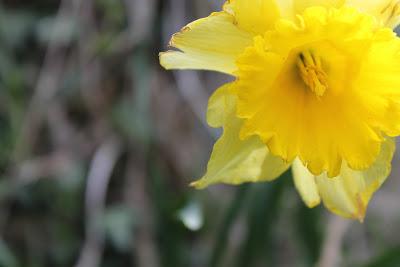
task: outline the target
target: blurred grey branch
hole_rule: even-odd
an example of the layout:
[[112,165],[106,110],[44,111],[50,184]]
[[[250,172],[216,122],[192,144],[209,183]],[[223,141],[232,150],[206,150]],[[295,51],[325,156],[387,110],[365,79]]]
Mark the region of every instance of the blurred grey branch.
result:
[[[398,199],[399,179],[394,179],[400,170],[398,164],[393,165],[393,175],[371,202],[366,223],[355,227],[347,234],[348,223],[334,216],[325,224],[325,214],[314,208],[312,214],[296,208],[301,199],[279,183],[290,179],[280,179],[272,183],[250,186],[247,194],[240,188],[228,210],[234,187],[219,185],[203,191],[196,191],[188,187],[189,182],[204,172],[215,133],[206,124],[205,116],[208,96],[216,87],[234,78],[208,72],[190,71],[167,72],[158,65],[158,53],[165,50],[171,35],[193,20],[206,16],[222,7],[223,0],[17,0],[5,0],[0,3],[0,165],[3,176],[0,182],[0,266],[15,267],[27,266],[88,267],[136,266],[141,267],[208,267],[209,256],[213,254],[214,265],[249,267],[269,265],[286,266],[309,266],[317,261],[317,267],[368,266],[371,259],[382,254],[384,260],[391,257],[392,266],[400,266],[399,249],[388,250],[400,242],[395,234],[399,224]],[[195,227],[188,225],[188,218],[194,218],[192,210],[197,210],[205,220]],[[323,239],[323,250],[320,254],[320,244]],[[219,229],[224,214],[228,214]]]
[[132,155],[128,161],[128,167],[125,174],[126,184],[124,192],[124,197],[130,208],[135,211],[136,216],[141,219],[137,226],[135,238],[135,255],[137,259],[138,266],[154,267],[158,267],[160,260],[155,242],[155,235],[154,230],[155,224],[154,215],[150,212],[154,208],[147,192],[148,178],[143,162],[144,158],[142,157],[138,158],[133,156]]
[[[186,103],[191,109],[198,119],[204,126],[212,136],[214,134],[209,129],[209,127],[206,121],[205,111],[207,106],[208,96],[205,92],[205,86],[201,80],[198,72],[187,72],[176,71],[174,74],[178,91]],[[189,1],[183,0],[171,0],[169,8],[170,14],[164,16],[164,21],[163,25],[168,28],[163,32],[167,34],[164,37],[164,43],[167,43],[172,33],[179,30],[187,21],[187,17],[185,11]]]
[[351,221],[342,218],[335,215],[330,215],[329,220],[328,226],[326,229],[325,241],[322,248],[322,252],[321,257],[316,267],[337,267],[342,266],[341,263],[342,258],[341,257],[342,253],[341,251],[344,237],[350,225]]
[[23,122],[21,131],[14,154],[14,158],[17,160],[21,160],[25,154],[29,152],[32,145],[34,143],[38,136],[39,127],[44,116],[48,109],[52,99],[60,86],[65,70],[65,65],[67,54],[65,48],[69,43],[60,43],[57,38],[58,34],[56,25],[61,21],[68,19],[74,20],[78,16],[79,6],[80,5],[74,4],[70,1],[65,0],[61,2],[50,37],[43,65],[40,71],[36,86],[34,90],[32,98],[30,102]]
[[136,42],[140,42],[147,39],[151,38],[154,22],[155,14],[156,0],[123,0],[125,4],[127,12],[128,26],[129,35],[131,40],[136,40]]
[[96,267],[100,266],[104,245],[104,231],[101,226],[100,222],[105,210],[106,193],[113,169],[121,152],[121,146],[117,140],[112,137],[99,147],[94,156],[91,164],[87,180],[85,205],[86,217],[86,237],[80,257],[75,267]]

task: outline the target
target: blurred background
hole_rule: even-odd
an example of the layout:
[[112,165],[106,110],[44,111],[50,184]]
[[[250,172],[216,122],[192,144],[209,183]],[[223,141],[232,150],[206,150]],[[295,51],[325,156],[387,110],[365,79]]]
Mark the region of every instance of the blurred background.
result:
[[364,223],[343,220],[329,214],[322,208],[306,209],[294,189],[290,172],[275,182],[232,186],[219,185],[200,191],[189,188],[189,183],[203,174],[213,144],[220,132],[207,126],[205,120],[207,98],[213,90],[231,78],[215,73],[186,71],[167,72],[158,65],[158,52],[166,50],[170,36],[190,21],[207,15],[221,6],[220,0],[1,0],[0,6],[0,267],[130,267],[220,267],[297,266],[400,266],[400,169],[400,158],[395,156],[392,176],[372,200]]

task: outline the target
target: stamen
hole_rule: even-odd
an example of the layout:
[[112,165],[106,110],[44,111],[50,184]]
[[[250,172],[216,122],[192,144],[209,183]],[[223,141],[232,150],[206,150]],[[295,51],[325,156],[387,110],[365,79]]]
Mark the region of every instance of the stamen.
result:
[[306,51],[300,53],[297,59],[297,66],[300,75],[302,79],[309,89],[318,97],[322,97],[328,88],[328,83],[326,74],[322,68],[321,58],[314,53],[310,51]]

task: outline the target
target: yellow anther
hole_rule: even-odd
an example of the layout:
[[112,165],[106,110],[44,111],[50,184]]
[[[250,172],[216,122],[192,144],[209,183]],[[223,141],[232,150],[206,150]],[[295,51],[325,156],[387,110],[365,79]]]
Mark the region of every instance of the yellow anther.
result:
[[318,97],[322,97],[327,89],[328,89],[328,85],[327,76],[322,67],[321,59],[313,53],[309,51],[305,51],[300,53],[297,59],[297,67],[300,75],[302,79],[309,89]]

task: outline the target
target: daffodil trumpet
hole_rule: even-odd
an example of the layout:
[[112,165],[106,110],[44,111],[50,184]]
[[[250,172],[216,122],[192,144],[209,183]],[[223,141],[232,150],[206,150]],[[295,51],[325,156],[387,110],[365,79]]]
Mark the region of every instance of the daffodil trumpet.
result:
[[343,217],[363,220],[370,199],[388,177],[395,148],[394,137],[400,135],[400,40],[393,31],[400,21],[400,1],[330,0],[281,0],[232,0],[225,3],[222,11],[213,13],[208,17],[192,22],[171,38],[170,46],[178,49],[160,53],[160,64],[167,69],[196,69],[218,71],[235,77],[234,81],[218,88],[208,101],[207,120],[211,127],[223,127],[223,134],[215,144],[205,175],[191,185],[200,188],[216,183],[234,184],[274,180],[291,167],[296,188],[307,206],[314,207],[322,202],[330,211]]

